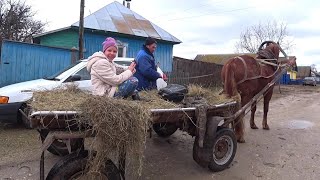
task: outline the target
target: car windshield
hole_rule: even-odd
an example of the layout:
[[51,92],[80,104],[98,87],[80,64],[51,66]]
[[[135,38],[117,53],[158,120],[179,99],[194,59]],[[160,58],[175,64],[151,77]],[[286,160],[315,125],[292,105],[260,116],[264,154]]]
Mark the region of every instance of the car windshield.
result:
[[55,74],[48,77],[44,77],[43,79],[50,80],[58,81],[60,80],[59,76],[70,69],[78,65],[78,63],[79,65],[81,61],[80,61],[75,64],[73,64],[64,69],[60,71]]

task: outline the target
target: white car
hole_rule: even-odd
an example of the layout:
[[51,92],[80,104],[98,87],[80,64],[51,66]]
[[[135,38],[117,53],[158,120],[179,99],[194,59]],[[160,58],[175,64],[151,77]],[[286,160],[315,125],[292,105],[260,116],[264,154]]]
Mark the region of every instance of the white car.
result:
[[[38,90],[50,90],[65,84],[72,83],[76,83],[80,89],[85,90],[92,91],[92,86],[90,80],[90,75],[86,69],[87,60],[81,60],[76,64],[71,66],[56,74],[46,78],[28,81],[10,85],[0,88],[0,122],[12,123],[23,122],[27,128],[29,127],[29,123],[20,112],[19,109],[24,110],[26,101],[32,98],[33,92],[31,91]],[[114,62],[118,64],[126,67],[130,65],[134,58],[115,58]],[[160,68],[157,69],[162,72]]]

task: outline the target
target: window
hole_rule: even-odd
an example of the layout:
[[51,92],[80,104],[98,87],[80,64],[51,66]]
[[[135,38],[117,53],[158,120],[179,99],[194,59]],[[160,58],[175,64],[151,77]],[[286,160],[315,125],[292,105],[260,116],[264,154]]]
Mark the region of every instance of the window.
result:
[[126,43],[124,43],[118,40],[117,43],[118,48],[118,52],[117,57],[126,57],[126,55],[128,44]]
[[80,71],[76,73],[76,75],[80,75],[81,76],[81,80],[90,80],[91,78],[91,76],[87,70],[85,66],[84,68],[80,70]]
[[124,54],[125,48],[126,47],[118,47],[118,53],[117,57],[125,57],[125,52]]

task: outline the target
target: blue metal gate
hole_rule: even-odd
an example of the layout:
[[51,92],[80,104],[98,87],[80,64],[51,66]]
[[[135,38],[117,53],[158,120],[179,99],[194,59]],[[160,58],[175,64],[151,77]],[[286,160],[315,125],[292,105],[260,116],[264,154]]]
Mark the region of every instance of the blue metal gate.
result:
[[2,44],[1,52],[0,67],[0,87],[11,84],[25,81],[32,80],[49,76],[61,70],[70,65],[72,61],[71,58],[72,54],[70,49],[57,48],[53,47],[43,46],[35,44],[24,43],[4,40]]

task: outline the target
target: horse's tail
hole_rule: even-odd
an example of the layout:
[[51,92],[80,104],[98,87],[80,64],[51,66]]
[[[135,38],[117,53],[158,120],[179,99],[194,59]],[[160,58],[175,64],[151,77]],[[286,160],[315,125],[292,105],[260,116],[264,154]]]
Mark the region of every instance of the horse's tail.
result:
[[224,90],[223,90],[227,95],[227,97],[232,97],[236,95],[237,93],[237,85],[235,81],[234,72],[234,71],[232,67],[231,61],[228,61],[223,68],[222,73],[224,74],[222,74],[224,82]]

